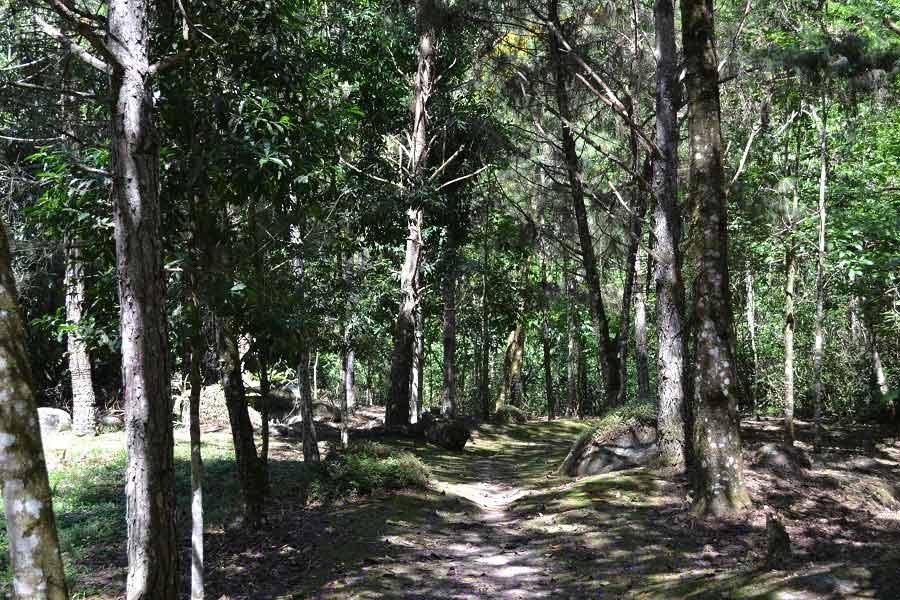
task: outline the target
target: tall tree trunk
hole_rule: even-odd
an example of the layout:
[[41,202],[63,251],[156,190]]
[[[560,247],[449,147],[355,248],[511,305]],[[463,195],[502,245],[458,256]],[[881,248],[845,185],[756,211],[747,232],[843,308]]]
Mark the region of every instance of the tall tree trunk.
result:
[[826,201],[828,174],[828,159],[829,154],[827,134],[827,106],[823,95],[821,116],[817,116],[814,106],[811,110],[818,125],[820,137],[820,170],[818,204],[818,234],[816,286],[815,336],[814,349],[814,449],[818,451],[821,446],[821,418],[824,399],[823,365],[824,345],[824,316],[826,253],[826,226],[827,222]]
[[889,388],[886,376],[877,344],[878,339],[873,330],[872,332],[870,345],[871,351],[872,366],[875,378],[876,387],[882,398],[888,394]]
[[[488,236],[486,231],[482,249],[481,300],[481,366],[479,380],[479,396],[482,416],[485,420],[489,418],[491,410],[490,395],[490,369],[489,364],[491,351],[488,297],[488,277],[489,251]],[[485,212],[485,228],[487,228],[487,212]]]
[[266,481],[266,488],[268,491],[268,465],[270,434],[270,390],[268,353],[266,349],[262,348],[258,348],[257,352],[258,356],[259,366],[260,411],[261,417],[261,446],[259,454],[259,458]]
[[192,289],[190,345],[190,369],[189,428],[191,457],[191,600],[204,600],[204,527],[202,481],[202,465],[200,421],[200,402],[202,386],[202,364],[205,347],[200,319],[199,292],[195,279],[196,275],[190,275]]
[[[548,420],[552,421],[556,416],[556,405],[553,385],[550,328],[549,286],[547,275],[547,259],[542,235],[540,262],[542,298],[542,329],[541,333],[542,341],[545,396],[546,394]],[[543,210],[541,210],[541,219],[543,227]]]
[[[409,398],[410,398],[410,422],[414,423],[418,423],[421,418],[424,398],[423,396],[424,390],[424,374],[423,370],[424,366],[424,316],[420,306],[417,306],[415,314],[415,330]],[[415,287],[418,289],[418,282]]]
[[[321,462],[314,419],[313,403],[314,399],[310,379],[311,363],[309,333],[302,327],[298,334],[297,368],[296,372],[299,397],[295,399],[299,404],[302,425],[304,462],[308,464]],[[303,247],[301,225],[292,226],[291,236],[295,251],[292,261],[293,272],[297,280],[298,299],[298,306],[304,306],[305,267],[302,252]],[[314,371],[318,361],[318,355],[316,351],[316,360],[313,364]]]
[[95,435],[97,426],[96,403],[92,380],[90,359],[86,344],[79,331],[85,294],[84,275],[84,265],[78,243],[67,243],[66,252],[65,279],[66,295],[65,303],[67,323],[75,327],[67,336],[68,365],[70,370],[73,402],[73,432],[77,435]]
[[456,308],[456,252],[454,236],[452,232],[448,234],[447,261],[447,270],[443,283],[443,357],[442,413],[455,417],[458,409],[457,390],[456,357],[457,331]]
[[759,413],[757,391],[758,361],[758,354],[756,338],[755,301],[754,279],[752,270],[748,267],[746,273],[747,317],[748,327],[751,345],[752,357],[752,375],[749,388],[751,396],[750,402],[752,414],[755,419],[759,419]]
[[153,120],[152,84],[149,75],[149,17],[147,0],[111,0],[108,4],[107,31],[116,63],[110,65],[111,125],[111,161],[113,177],[113,218],[115,229],[127,446],[126,501],[128,571],[127,596],[129,600],[175,600],[179,579],[173,450],[172,400],[170,388],[165,309],[165,281],[163,275],[159,229],[159,140]]
[[721,151],[720,114],[713,0],[681,0],[683,40],[689,115],[690,161],[690,199],[697,210],[698,272],[695,285],[696,348],[695,352],[696,372],[693,401],[694,503],[694,510],[700,513],[720,515],[741,510],[751,503],[744,483],[737,398],[740,390],[736,370],[727,261],[727,209]]
[[528,275],[530,264],[530,257],[522,259],[519,274],[519,280],[522,288],[514,326],[508,336],[504,358],[504,368],[500,391],[495,409],[499,410],[508,405],[521,407],[524,393],[523,378],[522,372],[525,341],[525,315],[527,308],[525,289],[528,283]]
[[[67,234],[65,241],[65,273],[64,282],[66,291],[65,304],[67,323],[74,328],[67,336],[67,351],[73,402],[72,411],[72,429],[75,436],[95,435],[97,426],[96,401],[92,379],[90,357],[85,343],[79,330],[81,324],[83,307],[85,299],[85,270],[79,241]],[[74,59],[70,56],[64,60],[63,73],[63,93],[61,99],[64,124],[67,134],[72,139],[77,139],[75,128],[78,118],[78,107],[70,93],[71,76]]]
[[680,244],[682,221],[681,211],[677,200],[678,172],[678,132],[677,111],[680,100],[676,56],[674,0],[655,0],[654,7],[657,64],[655,105],[656,109],[656,143],[660,154],[653,159],[653,190],[656,197],[656,204],[653,214],[653,243],[652,260],[656,295],[658,439],[660,459],[663,464],[680,465],[685,462],[685,345],[684,286],[682,277]]
[[0,222],[0,387],[4,391],[0,400],[0,475],[14,596],[23,599],[67,600],[68,595],[53,510],[32,379],[25,343],[25,336],[13,273],[5,223]]
[[[401,272],[401,298],[398,317],[395,328],[391,370],[391,396],[386,407],[385,426],[396,428],[410,423],[410,380],[413,367],[415,338],[415,313],[418,303],[416,286],[422,241],[421,231],[424,212],[420,206],[411,206],[407,211],[407,226],[408,232],[404,262]],[[414,96],[410,159],[410,170],[412,174],[412,185],[418,185],[424,174],[427,161],[427,103],[432,93],[435,52],[435,35],[431,0],[416,0],[416,25],[419,41],[417,49],[417,71]]]
[[[793,239],[793,232],[789,230],[787,234],[785,261],[785,300],[784,347],[784,436],[786,445],[793,445],[795,440],[794,412],[795,404],[794,369],[795,298],[796,258],[796,248]],[[795,191],[795,204],[797,196]]]
[[650,400],[649,362],[647,344],[646,305],[646,286],[643,282],[646,271],[646,259],[639,268],[638,277],[639,283],[636,288],[635,295],[634,348],[637,385],[637,400],[642,403]]
[[312,371],[312,387],[311,396],[314,403],[318,402],[319,393],[318,380],[318,374],[319,352],[315,351],[313,360]]
[[570,78],[558,33],[563,31],[559,15],[558,0],[548,0],[548,16],[555,30],[549,33],[550,54],[554,73],[554,92],[561,121],[562,149],[573,205],[587,287],[590,295],[590,309],[593,328],[597,338],[599,367],[606,384],[606,405],[611,406],[616,403],[621,387],[619,358],[616,340],[610,337],[609,325],[602,296],[602,291],[584,197],[583,175],[572,128],[572,116],[567,86]]
[[580,374],[582,350],[580,340],[580,331],[581,325],[579,315],[579,308],[577,298],[577,289],[575,278],[568,270],[568,261],[564,264],[566,295],[570,302],[568,318],[568,347],[567,370],[567,392],[568,404],[570,413],[574,412],[581,420],[584,416],[584,397],[580,383]]

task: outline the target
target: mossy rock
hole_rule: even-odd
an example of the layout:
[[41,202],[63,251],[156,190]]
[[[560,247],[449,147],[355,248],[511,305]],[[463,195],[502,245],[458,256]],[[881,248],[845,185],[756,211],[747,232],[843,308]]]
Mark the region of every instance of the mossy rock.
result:
[[560,467],[559,473],[569,476],[580,476],[593,475],[637,467],[648,463],[654,459],[658,452],[656,444],[656,420],[655,407],[651,404],[631,403],[608,412],[597,424],[578,436]]
[[497,410],[493,417],[493,421],[498,424],[525,424],[528,420],[528,415],[522,410],[517,407],[507,405]]

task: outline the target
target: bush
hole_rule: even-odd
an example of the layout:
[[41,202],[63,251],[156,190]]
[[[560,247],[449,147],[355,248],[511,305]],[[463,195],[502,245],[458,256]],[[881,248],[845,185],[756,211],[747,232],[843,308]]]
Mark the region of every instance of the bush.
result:
[[404,451],[396,451],[385,445],[371,441],[353,442],[348,449],[330,453],[320,466],[310,486],[310,499],[324,501],[367,495],[379,490],[394,490],[408,488],[425,488],[431,475],[428,467],[412,454]]

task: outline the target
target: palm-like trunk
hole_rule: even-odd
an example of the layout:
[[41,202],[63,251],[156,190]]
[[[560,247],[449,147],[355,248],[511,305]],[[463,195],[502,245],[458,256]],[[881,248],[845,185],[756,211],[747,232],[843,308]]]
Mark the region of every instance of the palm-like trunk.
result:
[[39,598],[49,600],[67,600],[68,595],[56,528],[38,418],[30,367],[25,346],[25,336],[13,273],[5,224],[0,222],[0,387],[4,392],[0,405],[0,474],[14,595],[18,598]]
[[658,443],[661,463],[680,466],[685,461],[685,391],[684,387],[685,357],[684,288],[681,270],[681,212],[677,201],[678,141],[677,109],[679,102],[677,75],[674,4],[672,0],[656,0],[654,7],[657,63],[656,84],[656,143],[660,154],[653,159],[653,185],[656,203],[653,215],[653,230],[654,242],[652,255],[653,271],[656,293]]
[[744,483],[737,399],[740,392],[736,369],[727,261],[727,208],[721,152],[720,114],[713,0],[681,0],[684,51],[688,100],[691,162],[689,196],[697,210],[698,272],[695,285],[696,348],[695,352],[696,378],[693,394],[694,426],[694,509],[700,513],[723,514],[742,510],[750,501]]

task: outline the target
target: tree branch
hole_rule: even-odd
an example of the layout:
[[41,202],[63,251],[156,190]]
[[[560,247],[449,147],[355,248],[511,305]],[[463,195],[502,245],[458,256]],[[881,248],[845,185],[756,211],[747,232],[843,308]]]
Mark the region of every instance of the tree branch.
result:
[[103,72],[110,73],[110,68],[107,63],[92,54],[86,49],[75,42],[67,36],[59,29],[45,21],[39,16],[35,15],[34,19],[42,31],[47,35],[57,40],[81,61]]
[[884,18],[884,23],[887,28],[896,34],[900,35],[900,26],[890,18],[887,14]]
[[150,75],[154,75],[163,73],[181,64],[192,52],[192,48],[187,48],[187,49],[177,54],[163,60],[161,60],[151,65],[148,71]]

